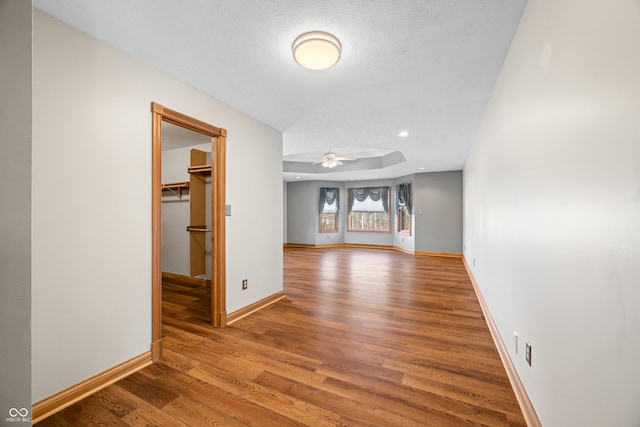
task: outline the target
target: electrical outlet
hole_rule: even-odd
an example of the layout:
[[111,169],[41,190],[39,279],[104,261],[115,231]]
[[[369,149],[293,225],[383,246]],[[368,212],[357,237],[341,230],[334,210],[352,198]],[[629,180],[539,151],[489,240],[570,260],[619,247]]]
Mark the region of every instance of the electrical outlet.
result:
[[249,280],[245,279],[243,280],[242,281],[242,290],[246,290],[248,287],[248,281]]
[[529,365],[530,367],[532,364],[532,348],[531,344],[527,341],[526,343],[525,356],[526,361]]

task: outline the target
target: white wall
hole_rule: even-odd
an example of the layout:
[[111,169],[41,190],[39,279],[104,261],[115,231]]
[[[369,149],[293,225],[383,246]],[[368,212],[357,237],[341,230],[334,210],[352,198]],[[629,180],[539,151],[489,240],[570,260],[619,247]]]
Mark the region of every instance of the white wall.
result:
[[[476,262],[473,272],[541,421],[545,427],[584,426],[640,426],[640,285],[640,1],[530,0],[527,5],[464,171],[465,207],[465,257],[469,263]],[[525,363],[523,347],[517,355],[513,350],[512,331],[518,331],[522,341],[529,340],[534,348],[531,368]]]
[[32,11],[30,2],[0,0],[0,56],[2,63],[0,67],[0,181],[0,282],[0,424],[4,425],[11,408],[31,410],[30,361],[31,337],[31,185],[31,125],[32,115],[31,92],[31,77]]
[[[232,216],[226,218],[227,244],[227,311],[232,312],[282,289],[282,222],[281,133],[61,23],[34,9],[32,229],[32,400],[38,401],[149,350],[151,339],[151,123],[150,102],[156,102],[227,130],[227,203],[232,205]],[[242,278],[249,278],[249,290],[239,291]]]

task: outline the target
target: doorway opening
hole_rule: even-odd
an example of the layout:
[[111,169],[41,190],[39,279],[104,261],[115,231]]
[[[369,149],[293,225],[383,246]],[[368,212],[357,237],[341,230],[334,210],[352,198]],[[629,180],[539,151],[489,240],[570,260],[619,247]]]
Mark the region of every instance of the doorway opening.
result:
[[[210,201],[203,204],[197,215],[209,217],[207,224],[190,224],[184,232],[190,235],[190,251],[201,249],[201,255],[190,255],[190,275],[210,278],[211,324],[216,327],[226,327],[225,276],[225,182],[226,130],[190,117],[152,102],[152,273],[152,356],[154,361],[158,361],[162,356],[162,196],[163,189],[162,172],[163,125],[172,124],[183,130],[195,132],[210,139],[211,143],[211,153],[208,157],[205,152],[197,150],[189,166],[190,175],[201,178],[210,175],[210,186],[205,197]],[[190,185],[186,181],[174,183],[171,189],[179,194]],[[210,271],[206,271],[205,264],[205,256],[210,259]],[[196,178],[193,186],[200,186],[199,181],[206,182]],[[195,191],[206,191],[204,186]],[[188,190],[194,191],[195,187]]]

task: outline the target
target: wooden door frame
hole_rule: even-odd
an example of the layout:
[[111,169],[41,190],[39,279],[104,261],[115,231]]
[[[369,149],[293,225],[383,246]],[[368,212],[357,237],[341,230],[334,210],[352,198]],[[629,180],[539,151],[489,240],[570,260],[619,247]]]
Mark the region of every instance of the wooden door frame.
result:
[[227,322],[226,308],[225,231],[226,150],[226,130],[214,126],[152,102],[151,106],[152,114],[152,338],[151,351],[154,362],[162,358],[162,290],[161,237],[162,169],[162,121],[212,137],[212,240],[211,321],[213,326],[218,327],[226,326]]

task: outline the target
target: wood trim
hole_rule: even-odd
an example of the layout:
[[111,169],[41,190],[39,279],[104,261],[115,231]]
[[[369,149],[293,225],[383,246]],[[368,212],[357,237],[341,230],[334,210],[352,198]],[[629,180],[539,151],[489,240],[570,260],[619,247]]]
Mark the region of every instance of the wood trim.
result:
[[352,248],[372,249],[383,250],[392,250],[395,248],[392,246],[387,245],[365,244],[345,243],[341,246]]
[[174,124],[180,127],[184,128],[213,137],[219,136],[224,130],[179,112],[165,107],[158,103],[152,102],[152,109],[153,113],[159,114],[162,118],[163,121]]
[[382,245],[364,244],[345,243],[327,244],[313,244],[291,243],[284,243],[282,248],[319,248],[342,247],[385,250],[394,250],[418,256],[428,256],[454,258],[463,258],[461,253],[440,252],[416,251],[395,246]]
[[226,129],[220,129],[220,135],[212,139],[213,148],[212,153],[212,225],[213,231],[212,236],[212,283],[216,283],[212,288],[211,302],[212,306],[212,325],[216,327],[223,327],[227,325],[226,302],[226,224],[226,214],[225,210],[226,190]]
[[225,252],[226,243],[225,232],[226,145],[227,131],[152,102],[151,106],[152,116],[152,341],[151,346],[152,358],[155,363],[162,359],[162,311],[161,244],[161,191],[162,125],[163,121],[212,137],[212,239],[214,239],[212,249],[212,325],[219,327],[226,326],[226,310],[225,289],[226,285]]
[[161,169],[162,163],[162,150],[161,146],[162,136],[162,106],[158,104],[152,103],[152,339],[151,346],[152,358],[154,362],[160,361],[162,357],[162,317],[161,308],[162,304],[161,253],[162,231],[161,220],[162,200],[161,181],[162,173]]
[[507,349],[502,339],[497,326],[492,317],[489,309],[472,272],[467,263],[465,258],[461,257],[473,287],[477,298],[479,302],[495,345],[501,359],[515,395],[528,427],[543,427],[529,398],[525,388],[510,357]]
[[227,325],[239,320],[280,300],[286,298],[284,291],[280,291],[265,298],[229,314],[226,319]]
[[374,249],[392,250],[396,247],[385,245],[362,244],[346,243],[322,244],[313,244],[291,243],[285,243],[282,247],[297,248],[314,248],[318,249],[320,248],[343,247]]
[[457,258],[463,258],[462,254],[461,253],[439,252],[419,251],[415,251],[414,254],[420,256],[434,256],[438,257]]
[[140,355],[118,365],[110,369],[85,380],[58,393],[33,404],[32,409],[32,421],[34,424],[44,419],[82,399],[124,378],[153,363],[151,352],[146,352]]
[[393,249],[397,251],[406,253],[410,254],[415,255],[415,251],[411,249],[402,248],[400,247],[394,246]]
[[315,248],[318,247],[314,244],[291,243],[290,243],[284,243],[283,246],[283,248]]

